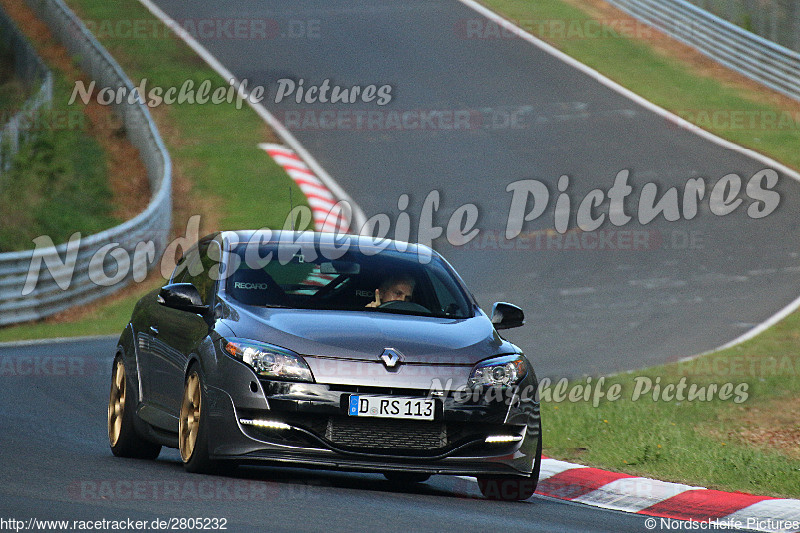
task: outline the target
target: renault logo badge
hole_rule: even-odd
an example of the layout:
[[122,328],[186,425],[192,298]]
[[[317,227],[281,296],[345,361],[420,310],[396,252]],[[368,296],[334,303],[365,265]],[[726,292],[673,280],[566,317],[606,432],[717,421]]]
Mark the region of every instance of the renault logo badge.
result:
[[393,369],[402,359],[402,354],[398,351],[392,348],[385,348],[380,358],[384,364],[388,369]]

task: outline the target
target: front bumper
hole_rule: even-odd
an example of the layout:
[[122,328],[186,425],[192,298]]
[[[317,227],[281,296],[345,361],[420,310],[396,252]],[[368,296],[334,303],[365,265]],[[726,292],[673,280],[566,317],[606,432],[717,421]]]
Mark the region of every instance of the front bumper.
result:
[[[478,475],[527,475],[532,471],[539,436],[539,406],[536,400],[502,397],[489,401],[484,393],[466,399],[450,392],[437,400],[434,421],[402,420],[347,416],[347,407],[350,393],[375,394],[408,397],[427,397],[427,391],[301,383],[289,383],[261,380],[247,367],[234,361],[219,360],[223,376],[218,373],[206,390],[209,410],[209,450],[212,458],[247,463],[291,464],[309,467],[361,471],[401,471],[437,474]],[[507,442],[487,442],[487,437],[500,435],[520,439]],[[535,383],[535,377],[529,376],[530,385]]]

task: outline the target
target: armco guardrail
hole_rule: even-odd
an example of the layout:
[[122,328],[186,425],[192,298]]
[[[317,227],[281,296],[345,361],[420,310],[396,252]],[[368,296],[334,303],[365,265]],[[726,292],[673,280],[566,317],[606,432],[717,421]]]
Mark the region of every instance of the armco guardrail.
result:
[[[171,161],[147,109],[143,104],[128,104],[124,102],[115,106],[114,112],[122,119],[128,139],[138,150],[147,170],[152,196],[146,211],[118,226],[80,240],[72,269],[68,255],[69,243],[50,248],[0,254],[0,326],[41,318],[116,291],[136,276],[140,280],[144,270],[143,263],[133,266],[124,260],[120,263],[108,251],[113,248],[125,250],[127,257],[133,257],[137,247],[152,247],[155,253],[150,264],[154,264],[165,248],[171,224]],[[61,0],[25,0],[28,4],[49,27],[56,37],[78,61],[83,70],[102,87],[133,89],[133,85],[116,62]],[[35,256],[54,258],[56,254],[68,267],[54,274],[45,262],[40,265],[38,283],[28,294],[22,295]],[[120,265],[124,274],[119,282],[109,283]],[[105,266],[105,275],[98,275],[100,266]]]
[[[26,86],[34,89],[33,94],[21,105],[19,110],[8,118],[4,124],[0,125],[0,174],[9,168],[14,156],[18,152],[20,145],[30,139],[36,116],[39,112],[50,107],[52,100],[52,91],[53,85],[52,74],[43,62],[27,39],[2,9],[0,9],[0,41],[13,51],[15,72]],[[3,180],[0,176],[0,191],[3,187]],[[3,113],[4,119],[7,113]]]
[[800,54],[754,34],[695,6],[684,0],[606,0],[611,4],[698,50],[722,64],[790,97],[800,100]]
[[796,51],[800,53],[800,3],[796,0],[687,0],[693,4],[724,19],[780,45]]

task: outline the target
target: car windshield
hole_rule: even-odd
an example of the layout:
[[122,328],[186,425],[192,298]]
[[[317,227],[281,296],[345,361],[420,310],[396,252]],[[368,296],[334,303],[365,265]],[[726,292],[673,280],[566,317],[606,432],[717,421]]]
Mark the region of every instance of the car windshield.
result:
[[416,253],[403,253],[393,250],[385,250],[378,253],[366,254],[355,248],[336,254],[336,259],[327,259],[317,246],[279,259],[278,244],[264,243],[258,245],[258,257],[267,259],[254,259],[253,246],[246,243],[233,245],[230,263],[235,262],[233,273],[227,277],[225,289],[227,294],[241,303],[254,306],[398,313],[451,318],[467,318],[473,316],[470,301],[448,265],[436,255],[426,255],[426,261],[420,261]]

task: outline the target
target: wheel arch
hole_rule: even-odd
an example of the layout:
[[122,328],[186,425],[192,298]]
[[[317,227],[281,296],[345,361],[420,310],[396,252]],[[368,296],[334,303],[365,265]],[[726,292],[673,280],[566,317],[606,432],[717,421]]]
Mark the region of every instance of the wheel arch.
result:
[[141,402],[143,394],[139,361],[139,355],[132,324],[128,323],[119,338],[115,352],[115,356],[122,356],[126,369],[126,374],[131,377],[133,382],[136,386],[136,394],[137,402]]
[[185,361],[183,369],[184,379],[187,378],[191,369],[194,365],[198,365],[207,380],[215,375],[215,370],[218,364],[218,356],[212,335],[208,335],[198,343],[194,350],[191,351]]

